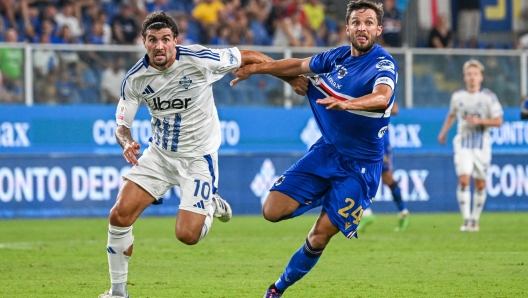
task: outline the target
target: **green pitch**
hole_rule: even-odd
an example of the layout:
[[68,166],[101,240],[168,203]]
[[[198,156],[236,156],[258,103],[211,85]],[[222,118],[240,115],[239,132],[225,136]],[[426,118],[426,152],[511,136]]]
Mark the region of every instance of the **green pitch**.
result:
[[[393,232],[397,222],[396,215],[377,215],[377,219],[357,239],[349,240],[338,234],[327,248],[315,268],[303,279],[288,290],[285,297],[528,297],[528,213],[488,213],[484,212],[481,221],[481,231],[477,233],[463,233],[458,231],[461,220],[459,214],[413,214],[407,232]],[[128,288],[132,297],[262,297],[268,285],[279,277],[290,257],[302,244],[315,219],[315,216],[304,216],[291,220],[273,224],[259,217],[235,216],[230,223],[215,222],[209,235],[200,244],[190,247],[179,243],[173,235],[174,218],[140,218],[134,226],[135,243],[133,256],[130,263]],[[109,287],[106,254],[107,219],[69,219],[65,220],[0,220],[0,297],[96,297]]]

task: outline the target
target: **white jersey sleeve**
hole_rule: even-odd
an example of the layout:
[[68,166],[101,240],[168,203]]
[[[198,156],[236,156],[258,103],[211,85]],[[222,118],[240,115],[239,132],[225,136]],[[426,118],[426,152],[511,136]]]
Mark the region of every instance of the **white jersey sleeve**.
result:
[[495,93],[487,89],[484,89],[484,93],[485,92],[489,95],[490,99],[489,104],[489,117],[491,118],[495,118],[499,117],[503,115],[503,109]]
[[140,74],[144,72],[147,68],[146,62],[142,59],[137,63],[136,63],[126,75],[122,83],[121,87],[121,91],[120,100],[117,107],[116,116],[116,123],[119,125],[123,125],[129,128],[131,128],[133,121],[141,103],[142,99],[138,93],[134,91],[134,86],[136,83],[134,79]]
[[[203,68],[205,77],[206,77],[209,84],[219,80],[227,73],[240,67],[242,58],[239,49],[235,47],[231,48],[215,49],[206,48],[200,45],[189,45],[191,46],[178,47],[178,54],[182,56],[187,56],[187,58]],[[209,59],[202,59],[207,58]]]

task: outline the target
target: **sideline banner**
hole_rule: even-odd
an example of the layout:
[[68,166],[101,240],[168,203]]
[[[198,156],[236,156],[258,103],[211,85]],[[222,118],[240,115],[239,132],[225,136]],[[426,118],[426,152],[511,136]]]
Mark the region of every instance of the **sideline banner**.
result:
[[[22,106],[0,105],[0,156],[51,154],[55,155],[106,154],[121,155],[121,148],[117,145],[114,135],[115,127],[115,106],[74,106]],[[222,134],[222,143],[219,154],[291,153],[302,154],[319,138],[320,134],[310,109],[306,107],[289,109],[268,107],[223,107],[218,109]],[[452,145],[440,146],[437,141],[437,136],[448,110],[441,108],[416,108],[414,109],[401,109],[399,115],[391,117],[391,123],[388,130],[395,152],[414,154],[452,153]],[[519,108],[505,109],[505,122],[501,128],[492,128],[491,133],[494,153],[528,153],[528,121],[521,121]],[[150,117],[146,107],[142,106],[139,110],[131,130],[135,140],[141,143],[143,149],[147,147],[151,132]],[[453,126],[447,139],[451,140],[457,128]]]
[[[121,156],[98,156],[17,156],[1,159],[0,170],[0,218],[101,217],[106,217],[114,202],[121,182],[121,175],[130,168]],[[283,172],[299,159],[302,155],[292,154],[253,154],[249,155],[220,155],[219,160],[220,171],[219,180],[219,192],[232,206],[235,215],[250,214],[261,214],[261,205],[271,186]],[[418,155],[396,154],[394,176],[399,182],[404,200],[408,202],[408,206],[411,212],[457,212],[458,208],[455,195],[457,180],[453,165],[453,158],[451,154],[434,155]],[[503,211],[528,211],[528,161],[524,155],[494,155],[487,186],[488,198],[484,210]],[[178,209],[180,193],[177,187],[165,194],[163,205],[149,206],[144,215],[175,215]],[[376,212],[396,212],[389,188],[381,187],[372,206]]]

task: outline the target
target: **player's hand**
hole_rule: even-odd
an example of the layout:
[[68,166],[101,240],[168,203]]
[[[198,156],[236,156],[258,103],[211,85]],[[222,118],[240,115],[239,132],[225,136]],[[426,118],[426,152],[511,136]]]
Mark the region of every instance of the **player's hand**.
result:
[[140,145],[139,143],[133,141],[129,141],[125,146],[123,151],[123,155],[126,161],[134,166],[138,165],[139,164],[137,159],[136,156],[140,154],[139,150],[141,146]]
[[472,124],[476,125],[481,124],[481,119],[477,117],[473,116],[466,116],[465,120],[469,123]]
[[308,90],[308,85],[309,81],[307,77],[300,75],[288,81],[288,82],[293,89],[297,94],[302,96],[306,95],[306,91]]
[[328,97],[323,99],[319,99],[315,102],[318,104],[325,105],[327,110],[329,109],[336,110],[347,110],[347,108],[346,101],[342,101],[336,98],[332,97]]
[[446,143],[446,135],[442,133],[441,134],[440,133],[438,137],[438,141],[443,147]]
[[237,76],[238,77],[234,79],[230,82],[230,86],[232,86],[239,82],[240,81],[242,81],[246,79],[252,74],[251,67],[252,65],[250,64],[248,65],[246,65],[236,70],[232,71],[233,74]]

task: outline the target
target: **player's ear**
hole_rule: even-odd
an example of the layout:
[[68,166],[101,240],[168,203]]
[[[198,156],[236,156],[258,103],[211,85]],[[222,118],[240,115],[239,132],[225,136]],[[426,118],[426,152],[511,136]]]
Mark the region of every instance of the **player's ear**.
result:
[[346,32],[347,36],[350,36],[351,34],[350,29],[348,25],[346,25],[345,28],[346,28]]
[[380,36],[382,32],[383,27],[382,26],[378,26],[377,33],[376,37],[377,36]]

